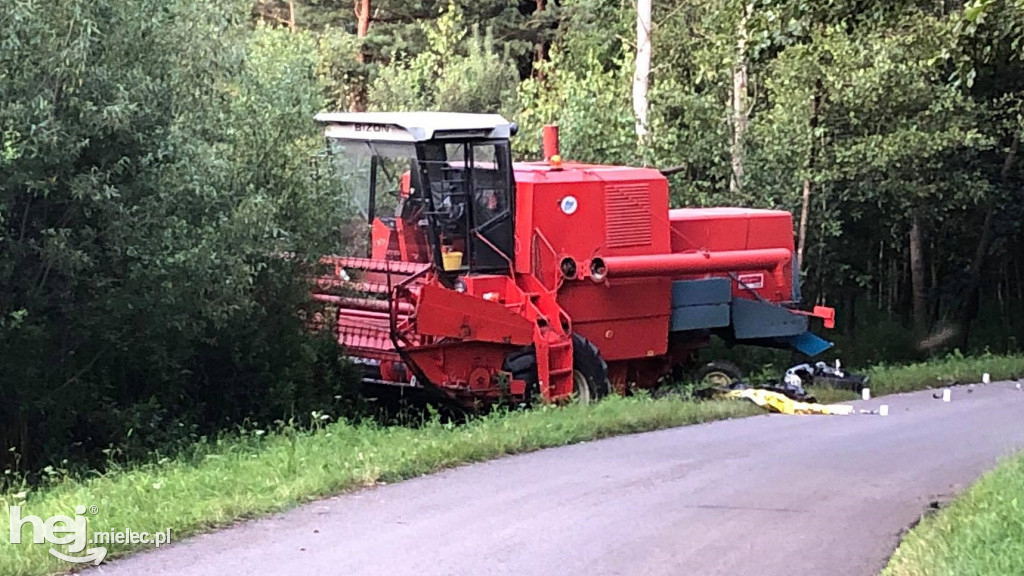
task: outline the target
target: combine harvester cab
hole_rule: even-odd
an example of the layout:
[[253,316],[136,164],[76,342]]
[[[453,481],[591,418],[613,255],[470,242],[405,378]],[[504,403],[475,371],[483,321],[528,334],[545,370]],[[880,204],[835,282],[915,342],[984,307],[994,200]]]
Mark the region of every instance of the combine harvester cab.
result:
[[733,342],[794,347],[812,356],[829,346],[806,330],[809,315],[832,321],[832,309],[799,310],[799,276],[794,272],[792,218],[787,212],[725,208],[669,210],[667,180],[653,169],[562,163],[557,150],[557,128],[546,128],[544,162],[512,164],[509,142],[517,127],[496,115],[441,113],[325,113],[316,117],[324,126],[331,163],[351,205],[353,218],[340,229],[349,254],[326,257],[314,293],[347,356],[363,367],[365,383],[425,389],[466,406],[528,401],[538,395],[547,402],[578,396],[585,401],[635,386],[650,388],[679,364],[691,363],[713,333]]

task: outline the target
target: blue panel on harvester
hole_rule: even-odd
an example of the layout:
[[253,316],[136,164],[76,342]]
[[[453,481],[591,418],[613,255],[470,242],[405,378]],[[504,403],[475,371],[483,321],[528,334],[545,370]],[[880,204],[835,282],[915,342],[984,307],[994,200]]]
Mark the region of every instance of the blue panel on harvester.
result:
[[791,347],[808,356],[815,356],[833,347],[834,344],[821,338],[810,332],[804,332],[804,333],[783,339],[788,342]]
[[771,303],[744,299],[735,299],[732,303],[732,320],[736,339],[743,340],[783,337],[799,335],[807,331],[808,321],[806,316],[794,314],[785,308]]
[[686,306],[672,309],[670,331],[675,332],[708,329],[728,326],[730,321],[730,308],[728,304],[715,304],[711,305]]
[[732,289],[731,280],[727,278],[710,278],[708,279],[676,281],[672,283],[672,313],[670,327],[671,332],[689,331],[725,327],[730,324],[730,308],[729,303],[732,297]]
[[727,278],[710,278],[708,279],[677,281],[672,283],[672,308],[678,308],[686,306],[697,306],[729,303],[731,299],[731,280]]

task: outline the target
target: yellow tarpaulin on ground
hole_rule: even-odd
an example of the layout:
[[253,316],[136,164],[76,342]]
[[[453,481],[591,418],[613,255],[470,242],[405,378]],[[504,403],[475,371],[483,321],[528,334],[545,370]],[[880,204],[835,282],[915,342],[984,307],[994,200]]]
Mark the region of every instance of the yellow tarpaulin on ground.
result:
[[849,415],[855,411],[854,406],[842,405],[828,405],[795,401],[780,393],[759,389],[744,389],[725,392],[725,397],[743,399],[747,399],[762,407],[778,413],[795,415],[800,414]]

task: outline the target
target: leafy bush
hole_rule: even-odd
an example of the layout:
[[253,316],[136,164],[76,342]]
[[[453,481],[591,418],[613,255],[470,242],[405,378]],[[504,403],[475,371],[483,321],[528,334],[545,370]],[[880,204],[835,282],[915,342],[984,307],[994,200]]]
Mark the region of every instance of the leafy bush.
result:
[[[331,402],[345,394],[338,349],[305,336],[297,313],[306,300],[306,263],[327,245],[337,199],[309,176],[308,163],[318,144],[311,117],[323,104],[322,88],[315,79],[315,45],[308,35],[245,27],[245,2],[210,3],[193,0],[71,0],[59,3],[30,0],[0,5],[0,133],[4,134],[0,167],[0,339],[0,445],[16,447],[27,470],[66,458],[97,462],[107,459],[100,450],[114,443],[132,457],[250,416],[262,419]],[[290,261],[273,255],[286,251],[297,253]]]

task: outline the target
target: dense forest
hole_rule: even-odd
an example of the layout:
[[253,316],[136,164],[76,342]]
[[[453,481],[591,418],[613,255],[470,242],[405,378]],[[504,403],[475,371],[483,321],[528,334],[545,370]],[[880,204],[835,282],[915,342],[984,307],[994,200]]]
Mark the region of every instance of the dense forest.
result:
[[316,169],[319,140],[311,117],[322,109],[499,112],[522,126],[514,150],[523,160],[539,157],[541,125],[560,124],[564,155],[577,160],[656,166],[669,174],[676,206],[738,205],[792,210],[807,298],[839,308],[839,350],[857,363],[905,361],[948,351],[1018,351],[1024,334],[1024,172],[1019,141],[1024,131],[1024,3],[1020,0],[475,0],[21,0],[0,5],[0,444],[9,448],[0,462],[34,470],[48,463],[134,458],[246,422],[264,422],[321,409],[343,411],[353,395],[335,344],[305,334],[298,312],[306,303],[305,273],[318,254],[329,252],[344,201]]

